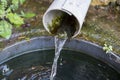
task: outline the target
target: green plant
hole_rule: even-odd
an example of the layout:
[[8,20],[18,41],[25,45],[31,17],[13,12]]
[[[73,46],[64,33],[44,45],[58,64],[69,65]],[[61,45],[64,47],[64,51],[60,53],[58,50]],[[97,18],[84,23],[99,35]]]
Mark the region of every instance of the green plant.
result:
[[24,25],[24,18],[30,18],[35,16],[35,14],[33,13],[29,13],[25,14],[22,10],[21,12],[23,13],[20,14],[16,13],[16,11],[19,7],[19,5],[21,5],[26,1],[24,0],[0,0],[0,36],[2,36],[4,38],[9,39],[12,33],[12,29],[13,25],[15,27],[20,27],[23,23]]
[[111,53],[109,52],[113,51],[112,46],[110,44],[109,46],[106,44],[104,44],[103,50],[107,52],[105,53]]

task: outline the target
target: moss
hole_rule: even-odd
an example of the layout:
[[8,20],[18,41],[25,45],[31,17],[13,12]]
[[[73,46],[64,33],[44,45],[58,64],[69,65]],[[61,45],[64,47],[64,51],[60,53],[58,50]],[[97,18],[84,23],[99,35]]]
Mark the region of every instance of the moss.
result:
[[98,20],[96,21],[92,22],[94,21],[87,21],[85,22],[81,31],[82,33],[83,36],[84,34],[84,39],[86,39],[90,41],[98,44],[102,46],[104,45],[104,43],[108,44],[113,46],[113,48],[116,53],[120,53],[120,39],[117,35],[116,37],[116,33],[111,30],[110,30],[106,27],[103,28],[102,26],[105,24],[100,24],[100,21]]
[[53,19],[51,23],[52,24],[48,24],[48,27],[50,31],[52,34],[56,34],[57,31],[61,24],[63,16],[63,14],[59,16],[57,16],[54,18]]

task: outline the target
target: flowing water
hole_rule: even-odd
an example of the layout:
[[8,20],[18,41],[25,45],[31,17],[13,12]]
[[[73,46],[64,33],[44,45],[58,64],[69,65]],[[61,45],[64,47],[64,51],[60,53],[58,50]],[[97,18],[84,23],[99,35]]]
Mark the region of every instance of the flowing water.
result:
[[[72,37],[74,34],[76,30],[76,23],[77,25],[76,18],[73,16],[69,15],[65,13],[64,12],[62,16],[59,16],[61,17],[57,19],[59,20],[55,19],[57,18],[53,19],[52,24],[52,29],[54,25],[56,27],[57,26],[57,28],[55,28],[51,31],[53,35],[54,33],[56,35],[55,38],[55,55],[52,67],[52,72],[51,73],[50,80],[54,80],[56,74],[57,68],[57,62],[60,55],[60,53],[67,39]],[[58,24],[56,25],[55,23],[58,23],[59,21],[59,26]],[[64,39],[61,39],[62,38]]]
[[59,58],[60,54],[61,51],[67,39],[63,39],[57,38],[55,35],[55,54],[54,61],[52,66],[51,77],[50,75],[50,80],[54,80],[57,70],[57,62]]

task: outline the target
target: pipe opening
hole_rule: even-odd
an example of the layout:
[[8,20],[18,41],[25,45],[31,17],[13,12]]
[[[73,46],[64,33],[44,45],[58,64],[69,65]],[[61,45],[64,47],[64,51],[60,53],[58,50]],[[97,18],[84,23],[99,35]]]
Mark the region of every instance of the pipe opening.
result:
[[51,10],[47,12],[43,17],[43,22],[44,26],[49,33],[56,35],[60,33],[63,33],[65,31],[67,33],[67,37],[71,37],[70,38],[77,34],[78,34],[80,26],[80,24],[77,19],[74,15],[70,15],[70,14],[64,11],[60,10]]

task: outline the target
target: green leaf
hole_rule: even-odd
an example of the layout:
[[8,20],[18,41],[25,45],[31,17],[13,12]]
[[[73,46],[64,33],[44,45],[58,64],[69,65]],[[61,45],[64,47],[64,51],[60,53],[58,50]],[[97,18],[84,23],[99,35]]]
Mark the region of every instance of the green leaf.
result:
[[6,14],[11,13],[11,8],[10,7],[6,10]]
[[103,50],[107,52],[105,53],[108,53],[112,51],[113,51],[112,46],[110,44],[109,46],[106,44],[104,44]]
[[4,7],[4,8],[7,7],[7,0],[1,0],[1,5],[5,6]]
[[25,18],[31,18],[35,16],[37,14],[33,13],[29,13],[31,12],[25,13],[22,12],[22,16]]
[[10,5],[11,9],[16,10],[18,9],[20,3],[21,6],[25,1],[26,0],[12,0],[12,4],[11,7]]
[[1,3],[0,6],[0,18],[2,18],[5,12],[5,9],[4,4]]
[[18,14],[14,13],[9,13],[8,12],[7,17],[10,21],[12,23],[17,27],[22,26],[20,25],[24,24],[24,22],[23,18],[21,18]]
[[2,36],[4,38],[9,39],[12,33],[12,25],[6,21],[0,21],[0,36]]
[[12,4],[11,7],[10,5],[11,9],[15,10],[18,9],[19,5],[19,0],[12,0]]
[[4,14],[4,10],[0,9],[0,18],[2,18]]
[[22,5],[25,1],[26,0],[19,0],[20,4]]

